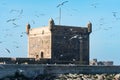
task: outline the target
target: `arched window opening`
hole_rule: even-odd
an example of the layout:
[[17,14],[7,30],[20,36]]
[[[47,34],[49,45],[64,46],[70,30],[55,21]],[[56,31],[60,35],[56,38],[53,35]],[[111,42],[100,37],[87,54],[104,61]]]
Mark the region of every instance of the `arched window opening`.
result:
[[41,58],[44,58],[44,54],[45,53],[41,52]]
[[36,55],[36,59],[40,58],[39,57],[39,55]]

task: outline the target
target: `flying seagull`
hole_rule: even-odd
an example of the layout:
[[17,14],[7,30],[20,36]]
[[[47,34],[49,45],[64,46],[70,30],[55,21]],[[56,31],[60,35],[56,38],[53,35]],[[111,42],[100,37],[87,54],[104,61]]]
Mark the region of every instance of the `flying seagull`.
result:
[[10,19],[5,22],[15,21],[17,19],[15,18],[11,19]]
[[23,12],[23,9],[21,9],[20,14],[20,16]]
[[14,28],[18,27],[20,25],[15,24],[17,23],[12,23],[14,26]]
[[11,13],[15,12],[18,13],[20,11],[18,10],[13,9],[9,12]]
[[10,53],[10,50],[6,48],[5,48],[8,53]]
[[117,12],[112,12],[114,17],[116,17]]

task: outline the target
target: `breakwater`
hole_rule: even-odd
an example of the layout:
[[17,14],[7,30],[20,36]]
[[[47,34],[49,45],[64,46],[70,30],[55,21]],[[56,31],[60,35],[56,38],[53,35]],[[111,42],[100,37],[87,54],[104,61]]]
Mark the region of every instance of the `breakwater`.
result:
[[69,73],[76,74],[105,74],[103,73],[110,74],[115,74],[120,73],[120,66],[91,66],[83,65],[67,64],[68,65],[64,64],[0,64],[0,75],[1,73],[0,78],[1,78],[5,76],[12,75],[14,75],[15,72],[18,71],[22,73],[26,76],[30,77],[34,76],[32,77],[42,74],[65,74]]

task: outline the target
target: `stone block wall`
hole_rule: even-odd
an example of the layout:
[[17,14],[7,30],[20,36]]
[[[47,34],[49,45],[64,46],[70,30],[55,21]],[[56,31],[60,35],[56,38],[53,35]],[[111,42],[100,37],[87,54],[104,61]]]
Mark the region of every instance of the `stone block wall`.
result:
[[31,29],[29,24],[28,26],[27,24],[26,31],[28,35],[28,54],[30,58],[34,58],[39,59],[41,58],[50,59],[55,62],[57,61],[57,62],[61,61],[62,62],[68,62],[68,63],[72,61],[76,62],[80,64],[84,64],[88,65],[89,63],[89,35],[92,31],[92,24],[90,23],[88,23],[87,27],[83,27],[69,26],[59,25],[55,25],[53,19],[51,19],[46,27],[34,28]]
[[14,75],[15,72],[19,70],[21,72],[26,76],[30,77],[34,77],[41,74],[65,74],[69,73],[76,74],[115,74],[120,73],[120,66],[86,66],[76,65],[72,64],[68,65],[52,64],[43,64],[45,65],[41,64],[33,64],[35,65],[31,64],[7,64],[3,65],[0,65],[0,78],[5,77],[3,76]]
[[85,64],[87,63],[88,65],[89,61],[89,36],[88,29],[86,28],[70,26],[63,26],[55,25],[52,31],[52,56],[53,54],[52,58],[55,60],[64,61],[78,61],[82,63],[80,64]]
[[28,45],[29,49],[29,54],[28,54],[30,58],[51,58],[51,33],[49,29],[47,28],[49,27],[43,27],[41,28],[31,29],[30,28],[28,37],[29,41],[29,47]]

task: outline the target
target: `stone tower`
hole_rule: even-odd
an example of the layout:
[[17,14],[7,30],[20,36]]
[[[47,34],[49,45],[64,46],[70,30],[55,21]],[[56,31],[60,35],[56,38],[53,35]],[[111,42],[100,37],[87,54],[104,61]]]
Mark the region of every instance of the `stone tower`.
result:
[[29,24],[27,25],[26,30],[28,37],[28,57],[32,58],[45,59],[50,59],[55,62],[59,62],[68,63],[74,62],[80,64],[89,64],[89,35],[92,31],[92,24],[89,22],[87,25],[87,27],[80,27],[72,26],[56,25],[54,24],[54,20],[52,19],[50,19],[48,23],[48,26],[46,26],[38,28],[33,28],[31,29]]

